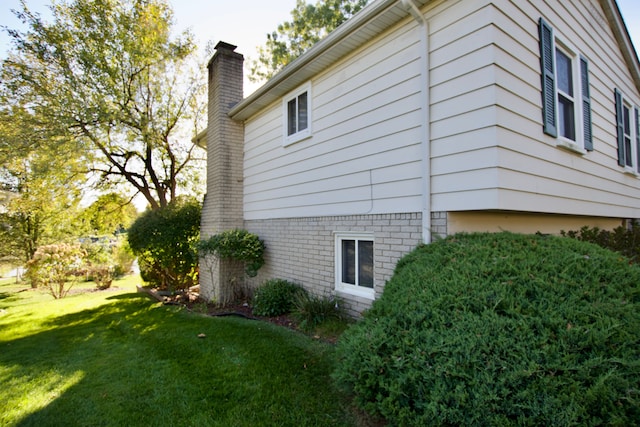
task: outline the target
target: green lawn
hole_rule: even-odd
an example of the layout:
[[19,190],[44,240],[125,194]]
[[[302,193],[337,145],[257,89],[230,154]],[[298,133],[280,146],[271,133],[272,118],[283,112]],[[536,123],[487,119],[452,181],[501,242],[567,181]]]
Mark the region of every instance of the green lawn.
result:
[[10,280],[0,282],[0,425],[5,426],[322,426],[347,426],[356,424],[345,396],[336,391],[329,376],[332,367],[333,347],[298,333],[266,323],[230,317],[214,318],[191,313],[179,308],[164,306],[135,291],[137,277],[113,283],[117,290],[77,293],[56,301],[44,291],[25,290],[25,286]]

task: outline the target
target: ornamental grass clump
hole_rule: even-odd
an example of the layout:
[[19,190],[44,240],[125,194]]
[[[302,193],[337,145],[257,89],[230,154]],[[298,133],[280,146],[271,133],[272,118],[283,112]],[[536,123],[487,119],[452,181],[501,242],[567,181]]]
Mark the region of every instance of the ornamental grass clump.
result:
[[294,316],[300,323],[300,328],[306,331],[310,331],[327,321],[342,321],[348,318],[342,306],[342,302],[339,298],[332,295],[328,296],[319,296],[305,293],[297,296],[294,302],[294,308],[293,312]]
[[339,342],[337,350],[340,362],[334,376],[340,384],[354,394],[356,402],[368,412],[386,418],[392,426],[455,425],[475,426],[498,425],[638,425],[640,418],[640,268],[621,255],[591,244],[561,237],[500,233],[459,235],[418,248],[400,260],[381,297],[356,325],[347,330]]
[[304,289],[299,285],[283,279],[272,279],[267,281],[256,290],[253,297],[253,304],[252,311],[255,315],[262,316],[279,316],[291,312],[294,306],[294,301],[301,295],[306,293]]

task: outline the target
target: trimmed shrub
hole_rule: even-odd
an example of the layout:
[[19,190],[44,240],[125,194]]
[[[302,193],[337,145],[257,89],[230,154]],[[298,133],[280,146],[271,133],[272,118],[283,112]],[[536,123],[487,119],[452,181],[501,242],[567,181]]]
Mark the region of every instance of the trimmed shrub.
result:
[[295,300],[293,314],[300,322],[301,329],[306,330],[312,330],[324,322],[331,320],[344,320],[346,316],[342,308],[342,303],[340,299],[334,296],[317,296],[306,293],[298,296]]
[[169,289],[185,289],[197,283],[197,268],[198,264],[197,247],[199,236],[201,209],[200,203],[193,199],[176,199],[167,206],[159,209],[146,211],[131,226],[128,231],[128,239],[129,245],[134,255],[138,256],[141,270],[143,277],[162,288]]
[[501,233],[458,235],[418,248],[400,260],[382,295],[364,315],[364,319],[347,330],[338,343],[337,352],[340,362],[334,374],[339,383],[354,394],[357,404],[368,412],[386,418],[390,424],[407,426],[442,425],[484,426],[491,425],[637,425],[640,418],[640,268],[620,255],[594,245],[561,237],[529,236]]
[[267,281],[256,290],[253,299],[253,313],[259,316],[277,316],[291,312],[295,298],[299,295],[305,293],[304,289],[299,285],[283,279],[272,279]]

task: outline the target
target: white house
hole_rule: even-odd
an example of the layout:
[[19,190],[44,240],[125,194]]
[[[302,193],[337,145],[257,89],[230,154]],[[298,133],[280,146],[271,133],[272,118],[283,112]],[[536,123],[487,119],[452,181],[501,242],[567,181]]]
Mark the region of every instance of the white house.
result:
[[[253,285],[273,277],[293,280],[319,294],[338,293],[355,313],[368,307],[390,277],[398,259],[421,242],[460,231],[506,231],[556,233],[589,225],[608,229],[640,216],[640,65],[615,0],[432,0],[376,0],[292,63],[246,99],[242,99],[242,57],[230,44],[220,43],[209,65],[209,122],[205,137],[208,154],[208,189],[203,208],[202,237],[230,228],[247,228],[267,243],[267,261]],[[220,265],[209,274],[201,274],[203,295],[216,299],[224,265]]]

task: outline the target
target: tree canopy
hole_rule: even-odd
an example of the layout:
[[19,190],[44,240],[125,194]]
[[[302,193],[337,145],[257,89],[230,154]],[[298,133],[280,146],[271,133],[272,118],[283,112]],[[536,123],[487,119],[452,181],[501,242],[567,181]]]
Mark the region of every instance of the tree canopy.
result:
[[249,79],[255,82],[269,79],[290,62],[299,56],[365,6],[369,0],[318,0],[316,4],[307,4],[305,0],[297,0],[295,9],[291,11],[291,20],[280,24],[275,31],[268,34],[266,44],[259,48],[258,59],[251,61],[251,65]]
[[[194,65],[195,47],[189,33],[185,32],[172,39],[173,12],[164,0],[76,0],[52,4],[52,22],[46,22],[23,3],[21,11],[14,12],[29,29],[23,32],[6,28],[14,47],[0,69],[0,111],[9,118],[18,113],[40,124],[36,129],[47,130],[40,137],[39,147],[52,146],[59,140],[72,148],[70,156],[84,159],[87,172],[100,175],[96,182],[104,186],[128,186],[130,195],[142,194],[152,209],[168,205],[179,193],[180,188],[189,193],[189,187],[185,185],[202,165],[193,163],[197,160],[196,148],[190,141],[204,119],[204,85],[202,73]],[[20,150],[32,143],[33,139],[12,141],[10,148],[20,155]],[[0,153],[8,144],[0,134]]]
[[0,256],[26,261],[30,259],[40,245],[63,240],[73,234],[73,223],[81,197],[82,170],[84,159],[77,152],[69,141],[53,135],[42,124],[35,115],[27,113],[25,109],[15,107],[0,109],[0,186],[3,196],[2,207],[0,211]]

